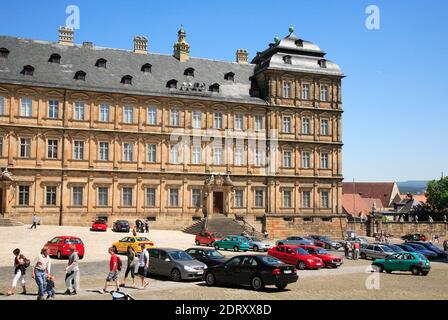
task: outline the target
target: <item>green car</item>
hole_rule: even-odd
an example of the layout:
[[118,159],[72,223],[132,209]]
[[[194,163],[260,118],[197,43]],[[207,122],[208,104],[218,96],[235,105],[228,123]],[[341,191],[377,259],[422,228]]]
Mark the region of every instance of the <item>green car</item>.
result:
[[250,246],[249,242],[248,242],[247,238],[242,236],[229,235],[220,240],[215,241],[213,245],[216,250],[223,249],[227,250],[228,249],[232,249],[237,252],[241,250],[245,251],[249,250]]
[[392,254],[383,259],[376,259],[372,264],[372,266],[376,266],[379,272],[387,271],[387,273],[391,273],[393,271],[410,271],[413,275],[417,275],[421,274],[425,276],[430,272],[431,266],[429,260],[425,257],[419,253],[413,252],[404,252]]

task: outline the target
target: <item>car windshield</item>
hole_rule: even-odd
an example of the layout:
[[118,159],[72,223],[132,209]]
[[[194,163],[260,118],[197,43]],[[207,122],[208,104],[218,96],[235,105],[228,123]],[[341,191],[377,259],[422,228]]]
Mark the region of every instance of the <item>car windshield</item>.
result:
[[427,260],[427,258],[421,254],[420,253],[416,253],[416,254],[419,258],[423,260]]
[[401,248],[395,245],[388,245],[389,249],[390,248],[395,252],[400,253],[405,251]]
[[103,220],[97,220],[93,223],[98,224],[105,224],[105,221]]
[[210,250],[206,252],[206,255],[210,258],[224,258],[224,254],[223,256],[219,251],[214,250]]
[[424,245],[418,244],[412,244],[412,248],[413,247],[419,250],[426,250],[428,249],[423,246]]
[[391,253],[395,253],[395,251],[389,247],[385,246],[382,246],[382,247],[385,253],[386,252]]
[[187,253],[183,251],[171,251],[173,252],[169,252],[170,257],[174,260],[194,260],[194,258]]
[[325,236],[321,236],[320,238],[319,236],[320,240],[325,241],[329,241],[330,243],[331,239],[330,238]]
[[406,245],[401,245],[400,247],[406,251],[411,252],[415,252],[416,250],[410,246]]
[[141,241],[142,242],[149,241],[149,239],[145,237],[136,237],[136,240],[140,242]]
[[432,249],[438,249],[436,250],[440,249],[438,248],[431,243],[426,243],[426,245]]
[[255,237],[249,237],[249,240],[255,242],[261,242],[261,240]]
[[67,244],[83,244],[81,240],[79,239],[66,239],[65,242]]
[[213,232],[215,233],[211,233],[211,236],[216,238],[217,237],[221,236],[218,234],[220,233]]
[[262,261],[266,264],[270,265],[283,264],[283,262],[276,258],[269,256],[263,256],[262,259]]
[[309,253],[305,250],[302,248],[295,248],[294,251],[298,254],[304,255],[308,255],[311,253]]
[[329,254],[328,251],[324,250],[326,249],[319,248],[315,250],[317,254],[322,254],[326,255],[324,254]]

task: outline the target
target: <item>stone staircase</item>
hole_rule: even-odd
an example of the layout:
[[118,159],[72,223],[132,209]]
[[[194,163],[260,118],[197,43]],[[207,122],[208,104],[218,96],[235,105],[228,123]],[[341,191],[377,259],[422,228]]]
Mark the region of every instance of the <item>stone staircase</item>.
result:
[[[258,237],[259,238],[264,238],[264,235],[249,224],[241,220],[234,219],[223,216],[218,216],[214,215],[214,216],[208,219],[208,225],[207,229],[211,232],[216,232],[223,236],[228,235],[240,235],[245,230],[249,235]],[[199,233],[202,229],[205,222],[205,218],[191,225],[182,230],[183,232],[191,234],[195,234]]]
[[19,226],[23,226],[23,223],[7,218],[0,218],[0,227],[6,227]]

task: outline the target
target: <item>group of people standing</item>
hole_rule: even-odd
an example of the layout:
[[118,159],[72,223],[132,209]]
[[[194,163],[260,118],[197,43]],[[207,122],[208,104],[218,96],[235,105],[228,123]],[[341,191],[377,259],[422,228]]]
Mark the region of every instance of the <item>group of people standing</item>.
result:
[[346,241],[344,247],[345,252],[345,256],[347,259],[358,260],[360,255],[360,248],[361,246],[359,241],[349,242],[351,241]]
[[[31,277],[35,280],[38,290],[37,300],[43,300],[46,293],[47,295],[46,299],[51,299],[55,297],[55,278],[51,273],[51,261],[49,247],[44,247],[32,262],[28,259],[25,256],[19,248],[13,249],[14,259],[14,275],[11,288],[6,295],[10,296],[15,294],[15,290],[19,281],[22,287],[22,294],[27,295],[26,282],[26,270],[31,266]],[[79,257],[77,252],[75,246],[70,246],[70,254],[67,267],[65,269],[66,273],[65,282],[67,289],[64,294],[76,295],[79,288],[79,264],[78,266]]]

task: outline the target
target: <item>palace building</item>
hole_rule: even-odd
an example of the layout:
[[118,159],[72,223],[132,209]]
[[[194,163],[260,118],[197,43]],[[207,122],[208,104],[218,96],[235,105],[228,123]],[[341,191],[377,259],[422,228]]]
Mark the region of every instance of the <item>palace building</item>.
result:
[[230,62],[191,57],[185,31],[181,28],[171,56],[148,51],[148,38],[135,36],[133,51],[98,47],[90,42],[74,44],[74,30],[60,27],[58,43],[0,36],[0,211],[3,216],[28,223],[34,211],[45,224],[86,225],[99,216],[109,220],[150,218],[153,227],[181,229],[206,216],[222,215],[245,220],[260,229],[262,225],[271,233],[276,229],[297,230],[304,226],[311,230],[339,228],[344,217],[342,207],[342,114],[341,81],[344,76],[338,65],[325,58],[325,54],[317,45],[296,36],[292,27],[284,39],[276,39],[250,61],[247,50],[237,49],[235,62]]

